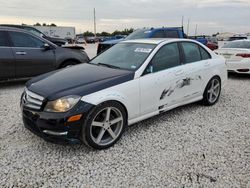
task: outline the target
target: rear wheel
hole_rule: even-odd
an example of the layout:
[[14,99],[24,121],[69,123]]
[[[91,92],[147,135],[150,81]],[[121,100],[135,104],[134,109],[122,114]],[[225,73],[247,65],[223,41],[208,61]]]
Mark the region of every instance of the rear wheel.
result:
[[110,147],[116,143],[119,140],[123,133],[126,126],[127,126],[126,113],[124,107],[118,103],[114,102],[106,102],[98,106],[88,115],[86,119],[87,119],[83,128],[82,137],[83,140],[87,145],[92,147],[96,149],[104,149]]
[[221,92],[221,82],[219,78],[220,77],[213,77],[208,83],[205,90],[203,95],[203,99],[202,102],[206,105],[210,106],[215,104],[218,100],[220,96]]

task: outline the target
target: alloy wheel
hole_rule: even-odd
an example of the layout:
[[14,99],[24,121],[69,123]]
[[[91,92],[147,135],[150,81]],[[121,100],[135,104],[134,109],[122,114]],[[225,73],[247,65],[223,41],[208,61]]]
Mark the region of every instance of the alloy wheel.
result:
[[211,103],[214,103],[218,98],[220,94],[220,81],[217,79],[213,79],[211,82],[210,86],[207,92],[208,101]]
[[93,119],[91,124],[90,133],[92,139],[95,143],[96,144],[102,146],[108,145],[115,141],[119,136],[121,132],[122,132],[124,119],[123,118],[122,113],[118,108],[112,107],[108,107],[99,111],[95,117]]

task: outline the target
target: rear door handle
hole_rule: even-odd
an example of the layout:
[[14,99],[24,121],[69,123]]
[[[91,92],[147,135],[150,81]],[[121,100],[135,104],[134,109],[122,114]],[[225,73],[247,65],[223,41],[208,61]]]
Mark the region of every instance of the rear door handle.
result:
[[204,62],[206,63],[204,64],[206,67],[210,66],[210,62],[206,61],[208,62]]
[[184,74],[184,71],[183,70],[179,70],[175,72],[175,75],[178,76]]
[[26,55],[28,53],[21,51],[20,52],[16,52],[16,55]]

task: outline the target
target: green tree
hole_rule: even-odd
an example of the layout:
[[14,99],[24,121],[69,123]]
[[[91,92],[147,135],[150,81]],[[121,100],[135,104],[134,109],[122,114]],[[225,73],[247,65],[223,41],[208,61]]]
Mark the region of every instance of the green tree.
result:
[[51,23],[50,26],[55,27],[57,27],[57,25],[53,23]]
[[41,26],[41,24],[40,23],[36,23],[36,24],[33,25],[35,26]]
[[88,37],[95,36],[93,32],[87,31],[82,34],[85,36],[90,36]]

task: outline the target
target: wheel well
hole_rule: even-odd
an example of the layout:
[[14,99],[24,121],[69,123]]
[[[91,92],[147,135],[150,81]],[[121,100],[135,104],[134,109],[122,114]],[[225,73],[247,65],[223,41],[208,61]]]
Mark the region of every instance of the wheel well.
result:
[[218,78],[221,84],[221,79],[219,75],[214,75],[216,76],[211,77],[207,83],[204,89],[203,96],[204,94],[204,93],[210,81],[214,78]]
[[219,80],[221,84],[221,79],[219,75],[214,75],[216,76],[213,76],[210,80],[213,78],[215,78],[215,77],[219,79]]
[[64,61],[60,63],[59,68],[62,68],[66,63],[71,62],[75,62],[73,63],[78,64],[82,63],[78,60],[74,59],[68,59],[64,60]]
[[[111,100],[103,102],[104,103],[110,102],[114,102],[119,104],[124,108],[126,115],[126,119],[128,122],[128,113],[127,109],[125,105],[119,101],[115,100]],[[102,104],[102,103],[101,102],[101,104]]]

